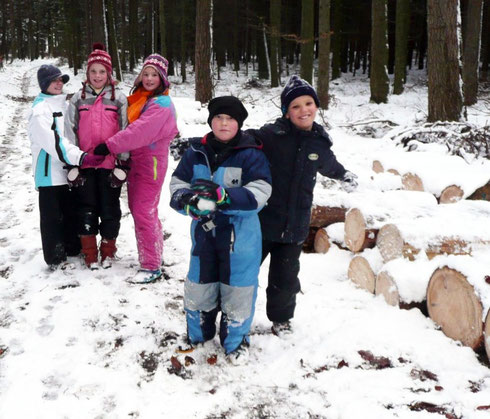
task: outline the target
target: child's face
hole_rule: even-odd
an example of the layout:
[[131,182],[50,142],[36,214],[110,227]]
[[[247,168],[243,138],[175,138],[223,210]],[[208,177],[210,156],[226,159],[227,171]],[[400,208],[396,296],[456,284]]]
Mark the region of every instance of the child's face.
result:
[[238,123],[235,119],[228,115],[224,114],[219,114],[214,116],[211,122],[211,127],[214,134],[217,139],[223,142],[227,142],[234,138],[239,130]]
[[311,131],[316,115],[318,109],[314,100],[311,96],[307,95],[303,95],[296,98],[290,103],[288,110],[286,114],[286,118],[289,118],[291,121],[298,129],[302,130]]
[[90,66],[88,74],[90,84],[93,88],[98,89],[102,89],[106,85],[108,80],[108,76],[106,68],[102,64],[98,63],[95,63]]
[[157,71],[152,67],[147,67],[143,70],[142,79],[142,83],[145,90],[149,91],[153,91],[158,88],[161,84],[161,80],[159,75]]
[[64,84],[61,77],[58,78],[52,81],[46,91],[47,91],[48,94],[54,95],[58,95],[62,93],[63,86]]

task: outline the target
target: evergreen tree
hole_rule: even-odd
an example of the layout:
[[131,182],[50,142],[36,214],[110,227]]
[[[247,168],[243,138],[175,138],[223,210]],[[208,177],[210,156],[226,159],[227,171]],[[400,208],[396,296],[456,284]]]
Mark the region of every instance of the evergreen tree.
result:
[[212,86],[210,64],[211,53],[210,32],[211,0],[196,0],[196,20],[195,75],[195,83],[196,87],[195,96],[195,100],[205,104],[210,101],[212,97]]
[[396,32],[395,55],[395,68],[393,93],[397,95],[403,93],[404,87],[406,80],[406,72],[407,52],[410,17],[410,0],[398,0],[396,4]]
[[301,27],[301,57],[300,66],[301,68],[300,73],[301,77],[312,84],[314,53],[314,0],[302,0]]
[[458,59],[459,53],[457,30],[458,0],[447,0],[443,3],[438,0],[427,0],[428,41],[428,122],[443,121],[458,121],[461,115],[462,107],[462,95],[460,87],[459,63]]
[[319,15],[318,19],[319,35],[319,45],[318,68],[317,91],[319,100],[321,105],[324,109],[328,109],[329,97],[329,81],[330,59],[330,12],[331,0],[319,0]]
[[281,8],[281,0],[270,0],[270,19],[271,23],[270,28],[270,55],[271,77],[271,87],[279,87],[279,59],[280,57],[279,52],[280,30]]
[[473,0],[468,2],[466,13],[466,18],[464,21],[463,54],[463,66],[462,70],[463,82],[464,105],[471,105],[477,103],[478,81],[478,65],[480,45],[481,20],[482,14],[482,0]]
[[385,103],[388,101],[389,81],[387,71],[388,50],[387,49],[387,7],[386,0],[372,0],[372,19],[371,42],[371,55],[370,82],[371,96],[370,100],[376,103]]

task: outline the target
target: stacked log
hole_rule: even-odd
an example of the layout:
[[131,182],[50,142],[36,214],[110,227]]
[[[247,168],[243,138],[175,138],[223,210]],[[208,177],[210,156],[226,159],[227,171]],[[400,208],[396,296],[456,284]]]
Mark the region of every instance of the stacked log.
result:
[[[442,331],[450,338],[460,341],[464,345],[477,350],[482,346],[484,339],[490,337],[489,332],[490,327],[489,320],[489,300],[490,286],[485,279],[490,268],[476,262],[471,257],[454,257],[451,261],[451,265],[459,265],[455,267],[444,266],[435,270],[430,279],[427,291],[427,306],[431,319],[440,326]],[[490,349],[487,341],[485,348],[490,359]]]
[[340,207],[333,207],[317,205],[313,205],[311,215],[309,232],[308,236],[303,245],[303,251],[307,252],[324,253],[328,252],[330,245],[330,241],[328,234],[324,228],[336,223],[344,222],[347,210],[346,208]]
[[373,220],[370,220],[371,228],[368,224],[368,222],[360,210],[356,208],[352,208],[347,212],[345,220],[345,235],[344,237],[347,248],[353,252],[359,252],[367,248],[371,248],[375,246],[378,229],[372,227]]

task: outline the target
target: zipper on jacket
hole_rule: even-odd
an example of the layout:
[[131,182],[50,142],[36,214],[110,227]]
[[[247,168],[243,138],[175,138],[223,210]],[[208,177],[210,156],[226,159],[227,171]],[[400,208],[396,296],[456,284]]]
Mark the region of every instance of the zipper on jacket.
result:
[[49,162],[50,156],[47,152],[46,154],[45,161],[44,173],[45,171],[45,177],[48,177],[49,171]]

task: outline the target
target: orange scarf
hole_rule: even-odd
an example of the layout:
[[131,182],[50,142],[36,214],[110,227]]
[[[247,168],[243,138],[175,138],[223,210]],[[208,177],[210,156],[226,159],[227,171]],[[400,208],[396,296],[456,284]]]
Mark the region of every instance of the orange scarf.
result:
[[[138,87],[134,93],[128,97],[128,103],[129,105],[127,113],[128,115],[128,122],[131,123],[138,119],[146,103],[152,92],[146,90],[142,87]],[[168,95],[169,93],[168,87],[162,95]]]
[[128,119],[129,123],[131,123],[138,119],[145,104],[152,92],[148,91],[141,87],[140,86],[133,94],[128,97],[128,105],[129,103],[128,112]]

